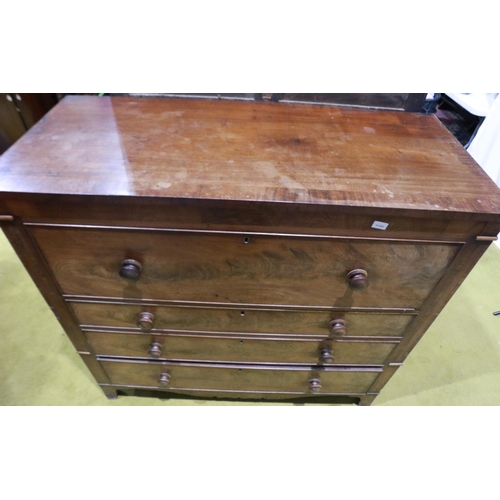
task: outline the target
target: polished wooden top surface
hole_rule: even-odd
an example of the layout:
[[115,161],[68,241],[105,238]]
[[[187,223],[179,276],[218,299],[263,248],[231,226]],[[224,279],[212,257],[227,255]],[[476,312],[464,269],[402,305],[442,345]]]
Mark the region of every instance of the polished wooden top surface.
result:
[[306,203],[360,207],[476,213],[500,213],[500,191],[462,147],[435,117],[390,111],[373,111],[315,106],[267,103],[144,98],[68,96],[0,158],[0,192],[84,195],[156,197]]

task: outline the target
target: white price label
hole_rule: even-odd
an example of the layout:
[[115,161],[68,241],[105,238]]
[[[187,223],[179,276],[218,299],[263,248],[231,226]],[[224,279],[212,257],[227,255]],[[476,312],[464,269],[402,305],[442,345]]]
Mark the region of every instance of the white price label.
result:
[[373,229],[384,230],[384,231],[389,227],[389,223],[381,222],[379,221],[375,221],[372,226]]

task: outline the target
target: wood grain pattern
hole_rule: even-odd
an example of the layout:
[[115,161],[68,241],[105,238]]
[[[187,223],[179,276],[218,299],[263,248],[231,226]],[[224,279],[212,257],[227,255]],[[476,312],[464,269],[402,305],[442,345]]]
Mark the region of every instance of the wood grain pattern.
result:
[[[500,230],[500,191],[435,117],[399,113],[260,103],[114,98],[66,98],[0,158],[0,222],[22,260],[105,393],[111,398],[123,387],[172,392],[176,394],[278,399],[343,395],[358,396],[361,405],[371,404]],[[347,336],[328,340],[330,320],[347,321]],[[140,313],[155,315],[152,332],[143,334],[135,324]],[[371,284],[365,291],[351,291],[346,284],[346,275],[355,268],[357,285]],[[335,366],[320,365],[332,355],[320,349],[332,349]],[[136,283],[119,278],[120,268],[131,277],[140,277]],[[150,327],[151,316],[143,315],[143,328]],[[125,269],[121,263],[128,258],[137,261]],[[147,355],[158,355],[162,361],[145,360]]]
[[435,117],[415,114],[278,104],[171,99],[99,98],[89,96],[67,96],[0,159],[0,192],[169,198],[174,199],[205,199],[279,202],[394,209],[427,210],[442,212],[500,214],[499,190],[494,188],[490,179]]
[[415,314],[353,312],[337,310],[312,311],[277,309],[272,310],[245,308],[232,309],[180,306],[168,306],[141,304],[118,304],[71,302],[70,306],[83,327],[109,327],[138,330],[136,325],[140,314],[145,311],[154,314],[153,332],[235,332],[255,335],[262,334],[295,335],[313,335],[317,337],[330,337],[330,321],[340,319],[346,321],[347,337],[401,337],[407,327],[415,317]]
[[226,391],[238,391],[298,394],[309,394],[309,383],[312,378],[320,378],[323,388],[317,395],[334,394],[362,394],[366,392],[381,370],[376,368],[364,369],[298,367],[281,369],[274,367],[238,365],[193,365],[178,363],[138,362],[111,361],[106,359],[101,359],[101,363],[113,384],[140,387],[161,387],[157,382],[162,373],[169,373],[172,381],[167,390],[183,390],[196,389],[215,390],[222,393]]
[[321,349],[331,349],[334,359],[333,365],[383,365],[398,341],[369,341],[359,342],[343,340],[336,342],[322,339],[260,339],[229,335],[224,337],[206,336],[183,336],[172,334],[129,334],[93,332],[86,332],[86,336],[98,356],[109,357],[121,357],[153,359],[147,352],[153,342],[160,345],[162,353],[157,359],[200,362],[207,361],[222,363],[235,362],[243,363],[302,364],[311,365],[320,364]]
[[[80,295],[211,302],[340,307],[419,307],[440,279],[461,246],[451,244],[425,244],[393,242],[304,238],[181,232],[169,232],[68,228],[32,226],[31,231],[65,294]],[[117,274],[124,259],[134,259],[143,265],[141,278],[135,283],[126,282]],[[354,292],[346,286],[346,275],[354,269],[366,269],[371,283],[367,290]]]

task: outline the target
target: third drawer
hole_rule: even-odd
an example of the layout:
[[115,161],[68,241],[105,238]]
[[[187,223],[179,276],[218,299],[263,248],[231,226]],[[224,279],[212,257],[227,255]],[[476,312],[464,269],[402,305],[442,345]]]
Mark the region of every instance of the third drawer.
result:
[[383,365],[397,344],[397,340],[379,340],[375,339],[356,341],[343,339],[335,340],[307,338],[252,338],[229,335],[223,337],[209,336],[190,336],[170,334],[142,334],[86,331],[86,335],[97,356],[110,357],[153,359],[175,361],[237,363],[301,364],[312,365]]

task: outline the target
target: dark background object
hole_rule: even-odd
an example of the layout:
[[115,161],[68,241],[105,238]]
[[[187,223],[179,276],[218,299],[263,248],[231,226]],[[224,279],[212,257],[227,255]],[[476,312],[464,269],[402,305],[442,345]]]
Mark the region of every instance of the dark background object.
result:
[[168,94],[109,94],[112,95],[149,96],[182,97],[217,99],[244,100],[269,101],[279,102],[316,104],[357,107],[379,109],[387,109],[412,112],[422,112],[427,94],[405,93],[394,94],[386,93],[253,93],[228,94],[222,93],[172,93]]
[[455,137],[464,147],[468,147],[479,129],[484,120],[484,117],[479,117],[470,113],[444,94],[440,94],[440,98],[435,108],[435,113],[437,117]]
[[357,94],[353,93],[339,94],[324,94],[318,93],[312,94],[304,93],[302,94],[281,94],[280,101],[289,102],[297,102],[338,105],[354,107],[385,109],[390,109],[411,112],[421,112],[425,102],[426,94],[398,93],[363,93]]
[[424,113],[428,114],[432,114],[436,112],[437,106],[441,100],[441,94],[439,93],[434,93],[432,94],[428,94],[427,98],[426,99],[422,108]]
[[167,97],[190,98],[222,99],[237,100],[254,100],[258,94],[250,93],[160,93],[154,94],[142,93],[118,94],[113,93],[109,94],[104,95],[121,96],[148,97]]
[[11,93],[9,94],[0,94],[0,155],[6,150],[29,129],[45,115],[59,100],[57,94],[37,93]]

